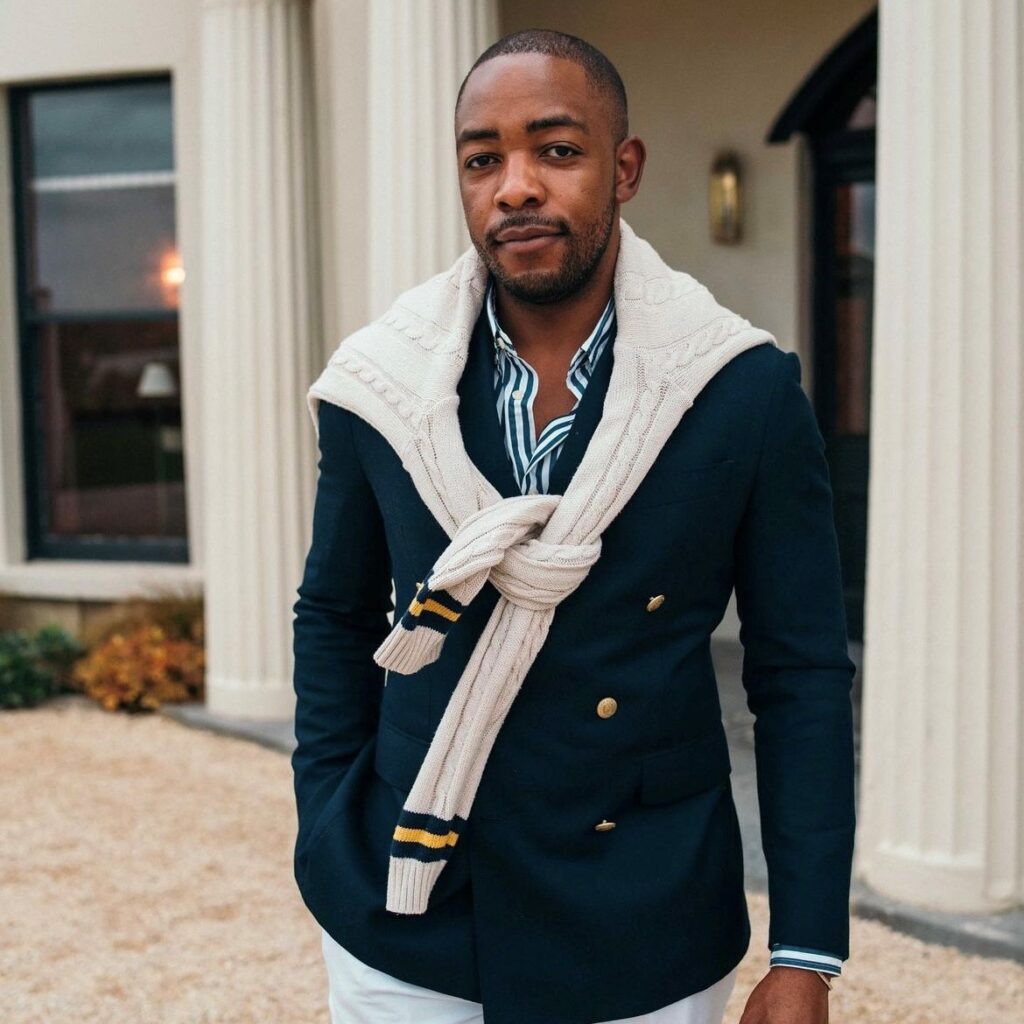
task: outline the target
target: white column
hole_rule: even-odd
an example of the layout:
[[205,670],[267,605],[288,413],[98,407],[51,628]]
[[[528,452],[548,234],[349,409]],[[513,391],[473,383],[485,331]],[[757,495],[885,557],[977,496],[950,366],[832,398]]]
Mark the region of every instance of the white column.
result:
[[929,907],[964,912],[995,911],[1024,902],[1024,308],[1021,297],[1024,286],[1024,18],[1019,0],[888,0],[880,6],[877,249],[861,780],[856,875],[883,894]]
[[497,38],[497,0],[372,0],[368,9],[368,118],[369,316],[379,316],[398,293],[446,268],[470,243],[458,190],[453,123],[455,100],[462,79],[480,53]]
[[202,346],[204,511],[207,648],[207,704],[212,711],[254,718],[284,718],[292,713],[291,610],[307,544],[316,469],[315,447],[304,395],[320,366],[319,311],[309,15],[308,0],[204,0],[202,19]]
[[370,226],[367,205],[370,169],[367,129],[368,67],[368,28],[370,0],[315,0],[312,6],[317,144],[319,158],[321,262],[323,286],[323,318],[322,359],[324,363],[342,338],[368,322],[368,239]]

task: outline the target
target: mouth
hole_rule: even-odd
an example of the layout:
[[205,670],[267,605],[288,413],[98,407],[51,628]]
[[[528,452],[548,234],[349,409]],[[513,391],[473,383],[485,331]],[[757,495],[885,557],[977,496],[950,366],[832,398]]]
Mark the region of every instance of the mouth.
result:
[[546,249],[562,238],[564,234],[560,233],[551,233],[537,234],[529,237],[517,239],[510,239],[498,242],[503,250],[518,254],[529,254]]

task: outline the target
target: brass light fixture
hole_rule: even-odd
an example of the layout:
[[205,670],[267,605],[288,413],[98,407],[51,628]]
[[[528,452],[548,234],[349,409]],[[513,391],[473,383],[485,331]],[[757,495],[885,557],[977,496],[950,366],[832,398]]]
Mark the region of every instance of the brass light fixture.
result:
[[712,164],[709,182],[709,209],[711,233],[713,241],[724,244],[736,244],[742,236],[742,198],[740,161],[736,153],[729,151],[718,154]]

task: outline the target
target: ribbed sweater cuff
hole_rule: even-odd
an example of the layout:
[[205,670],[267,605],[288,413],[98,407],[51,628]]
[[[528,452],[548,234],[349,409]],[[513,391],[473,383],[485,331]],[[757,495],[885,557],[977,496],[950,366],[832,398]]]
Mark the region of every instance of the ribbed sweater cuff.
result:
[[429,895],[447,861],[424,862],[413,858],[402,858],[390,857],[386,908],[389,912],[404,914],[421,914],[426,912]]

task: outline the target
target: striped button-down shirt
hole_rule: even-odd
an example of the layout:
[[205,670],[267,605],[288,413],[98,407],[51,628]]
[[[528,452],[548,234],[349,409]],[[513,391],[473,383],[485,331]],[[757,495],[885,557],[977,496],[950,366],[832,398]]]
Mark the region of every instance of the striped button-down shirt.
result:
[[537,438],[532,407],[540,385],[537,373],[517,352],[511,339],[499,324],[496,312],[494,280],[490,277],[485,302],[495,347],[494,380],[498,419],[503,428],[507,452],[522,493],[547,493],[553,466],[569,432],[580,400],[600,356],[611,337],[615,321],[614,295],[610,298],[593,329],[574,354],[567,373],[566,385],[576,397],[576,402],[570,411],[551,420]]
[[[494,379],[498,418],[503,428],[506,450],[522,493],[547,493],[553,465],[571,427],[579,402],[601,354],[611,337],[615,323],[614,296],[610,297],[594,328],[573,356],[565,382],[577,400],[572,410],[551,420],[545,427],[540,436],[536,437],[532,406],[539,387],[538,374],[517,352],[511,339],[499,324],[496,313],[494,279],[489,277],[485,303],[495,347]],[[774,943],[770,949],[769,966],[790,966],[811,969],[830,975],[840,975],[842,962],[840,958],[824,950]]]

